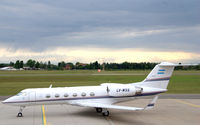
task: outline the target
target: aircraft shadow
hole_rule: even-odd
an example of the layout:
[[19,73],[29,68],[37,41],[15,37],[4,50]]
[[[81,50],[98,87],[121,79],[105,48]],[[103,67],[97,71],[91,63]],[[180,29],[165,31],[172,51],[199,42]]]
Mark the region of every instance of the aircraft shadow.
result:
[[94,119],[101,119],[102,117],[105,118],[101,120],[107,120],[108,122],[119,123],[129,125],[138,124],[143,125],[141,124],[146,124],[147,121],[142,120],[142,118],[138,119],[138,117],[147,116],[151,115],[151,113],[149,112],[132,112],[120,111],[116,111],[112,112],[110,109],[110,115],[107,117],[101,115],[103,114],[99,113],[98,113],[94,110],[96,109],[87,109],[79,111],[78,111],[67,113],[64,114],[67,115],[68,115],[76,117],[78,116],[83,117],[88,117]]

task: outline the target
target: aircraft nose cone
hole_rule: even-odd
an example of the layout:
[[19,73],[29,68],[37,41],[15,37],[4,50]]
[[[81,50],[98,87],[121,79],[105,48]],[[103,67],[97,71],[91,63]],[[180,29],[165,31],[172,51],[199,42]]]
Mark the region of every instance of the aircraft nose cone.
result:
[[6,104],[10,102],[10,98],[7,99],[1,102],[4,104]]
[[5,100],[1,102],[4,104],[8,102]]

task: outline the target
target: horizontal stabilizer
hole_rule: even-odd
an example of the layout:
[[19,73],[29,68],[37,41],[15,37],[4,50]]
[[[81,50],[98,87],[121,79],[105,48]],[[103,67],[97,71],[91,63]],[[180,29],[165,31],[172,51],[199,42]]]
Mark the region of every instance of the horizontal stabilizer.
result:
[[199,64],[181,64],[183,63],[176,64],[167,62],[163,62],[157,65],[162,66],[173,66],[171,67],[180,66],[195,66]]

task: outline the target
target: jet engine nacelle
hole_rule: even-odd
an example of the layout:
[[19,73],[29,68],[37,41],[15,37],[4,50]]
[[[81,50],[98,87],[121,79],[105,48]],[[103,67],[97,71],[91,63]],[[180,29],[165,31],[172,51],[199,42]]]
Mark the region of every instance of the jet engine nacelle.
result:
[[128,85],[118,84],[120,85],[114,84],[116,85],[108,85],[107,87],[107,91],[110,97],[111,96],[131,96],[138,95],[142,94],[143,88],[137,87],[132,85]]

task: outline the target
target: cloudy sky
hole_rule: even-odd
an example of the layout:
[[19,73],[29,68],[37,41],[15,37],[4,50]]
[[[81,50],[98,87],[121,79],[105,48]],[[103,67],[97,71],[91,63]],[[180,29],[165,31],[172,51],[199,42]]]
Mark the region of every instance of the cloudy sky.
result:
[[31,58],[41,61],[45,61],[50,60],[55,63],[59,61],[74,62],[79,61],[89,63],[97,60],[100,62],[121,62],[125,61],[134,62],[159,62],[163,61],[180,62],[200,62],[200,0],[58,0],[0,0],[0,63],[5,62],[16,61],[17,59],[26,60]]

